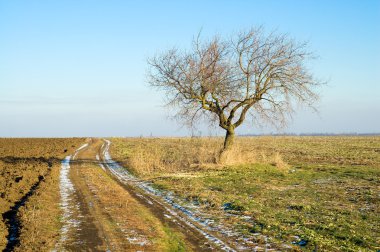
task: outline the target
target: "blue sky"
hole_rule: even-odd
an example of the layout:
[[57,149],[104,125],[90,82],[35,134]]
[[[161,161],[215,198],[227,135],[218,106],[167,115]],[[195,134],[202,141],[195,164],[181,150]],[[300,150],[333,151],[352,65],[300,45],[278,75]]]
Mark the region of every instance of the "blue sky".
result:
[[[163,106],[162,93],[150,89],[145,81],[146,59],[155,53],[175,46],[181,48],[189,47],[192,37],[202,29],[202,36],[207,38],[217,34],[228,36],[234,32],[262,24],[268,31],[275,29],[289,34],[297,40],[310,42],[310,50],[319,55],[319,59],[311,63],[310,69],[320,78],[328,80],[328,84],[321,90],[322,98],[318,104],[319,114],[300,108],[288,126],[279,131],[300,133],[321,132],[380,132],[380,1],[211,1],[100,1],[93,0],[70,1],[0,0],[0,136],[138,136],[142,135],[167,136],[187,135],[189,131],[167,117],[173,114]],[[268,133],[276,131],[267,127],[261,128],[246,123],[238,133]],[[222,133],[214,128],[201,127],[203,135]]]

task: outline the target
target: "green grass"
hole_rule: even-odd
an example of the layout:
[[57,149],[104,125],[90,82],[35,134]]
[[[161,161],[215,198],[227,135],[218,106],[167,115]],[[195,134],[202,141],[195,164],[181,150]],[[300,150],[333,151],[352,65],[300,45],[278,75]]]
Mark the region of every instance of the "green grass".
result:
[[291,173],[284,173],[270,165],[244,165],[235,167],[227,167],[222,171],[208,173],[204,172],[202,177],[178,178],[164,177],[155,179],[154,182],[159,186],[172,189],[178,194],[185,198],[196,199],[202,203],[207,203],[214,208],[219,208],[226,203],[230,203],[243,214],[252,216],[255,220],[255,225],[239,226],[242,232],[258,232],[267,234],[279,240],[292,241],[292,236],[296,235],[305,240],[309,240],[306,250],[313,250],[316,244],[320,249],[333,250],[357,251],[364,248],[375,248],[379,233],[378,198],[379,170],[365,167],[346,167],[339,169],[332,167],[321,172],[319,167],[306,166]]
[[[220,216],[224,204],[229,203],[229,212],[252,217],[253,222],[234,220],[235,228],[245,234],[258,233],[266,234],[279,243],[284,242],[291,243],[297,236],[307,242],[306,246],[298,248],[307,251],[312,251],[317,247],[319,251],[375,251],[379,249],[380,235],[380,200],[379,196],[380,182],[380,137],[288,137],[286,138],[251,138],[238,140],[240,146],[244,151],[251,150],[264,157],[256,163],[215,167],[211,169],[205,168],[192,169],[188,167],[182,167],[180,171],[172,172],[157,172],[144,177],[152,180],[157,188],[171,190],[184,199],[198,202],[206,211],[215,212],[215,216]],[[289,165],[286,169],[280,169],[263,161],[267,157],[279,152]],[[116,140],[115,149],[125,148],[124,142],[129,142],[128,155],[134,155],[129,140]],[[173,147],[178,143],[178,139],[173,139]]]
[[183,252],[188,251],[183,238],[179,233],[177,233],[167,226],[165,226],[163,230],[165,230],[164,231],[168,237],[168,244],[166,244],[166,251],[175,252]]

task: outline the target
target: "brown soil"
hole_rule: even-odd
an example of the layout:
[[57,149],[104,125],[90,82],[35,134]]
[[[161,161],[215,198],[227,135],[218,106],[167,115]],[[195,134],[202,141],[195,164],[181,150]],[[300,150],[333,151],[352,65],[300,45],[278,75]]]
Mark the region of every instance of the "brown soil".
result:
[[0,213],[2,218],[0,222],[0,250],[20,250],[25,251],[25,245],[32,247],[41,247],[42,244],[46,249],[53,248],[59,229],[59,223],[56,221],[59,214],[58,198],[59,192],[57,180],[60,166],[60,160],[65,156],[65,152],[73,152],[84,139],[52,139],[22,138],[12,139],[0,138]]

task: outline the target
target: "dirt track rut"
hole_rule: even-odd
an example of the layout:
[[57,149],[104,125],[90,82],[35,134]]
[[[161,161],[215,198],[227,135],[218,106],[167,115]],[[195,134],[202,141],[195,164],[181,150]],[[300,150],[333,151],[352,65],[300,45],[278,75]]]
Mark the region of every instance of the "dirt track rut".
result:
[[133,176],[111,159],[108,151],[111,143],[107,140],[91,139],[88,143],[62,163],[62,170],[68,173],[67,182],[69,190],[63,196],[67,198],[61,204],[64,211],[63,226],[61,232],[61,240],[56,249],[74,251],[80,250],[95,251],[160,251],[167,250],[206,251],[219,250],[234,251],[234,249],[215,234],[205,229],[179,208],[174,207],[160,197],[154,194],[150,188]]

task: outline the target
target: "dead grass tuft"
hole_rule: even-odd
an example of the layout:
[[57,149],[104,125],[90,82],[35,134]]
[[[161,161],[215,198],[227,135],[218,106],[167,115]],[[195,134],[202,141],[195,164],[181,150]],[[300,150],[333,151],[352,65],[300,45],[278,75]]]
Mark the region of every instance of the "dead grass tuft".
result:
[[227,165],[234,165],[251,163],[255,163],[257,162],[257,158],[256,157],[255,152],[248,151],[243,149],[241,145],[237,144],[234,147],[229,150],[225,151],[221,153],[218,159],[218,163],[220,164]]
[[280,153],[276,152],[273,157],[273,160],[271,164],[275,166],[280,170],[284,171],[288,169],[289,169],[289,165],[284,161]]
[[[146,175],[159,172],[159,173],[166,172],[189,171],[194,170],[211,165],[215,165],[218,158],[220,146],[221,142],[216,139],[209,139],[209,141],[205,141],[204,139],[130,139],[125,143],[130,147],[126,149],[120,148],[115,148],[122,152],[117,156],[124,158],[121,161],[136,173],[142,175]],[[115,146],[122,144],[121,140],[114,140]]]
[[118,160],[128,167],[134,172],[139,175],[147,175],[155,173],[162,173],[185,172],[200,169],[214,169],[226,165],[234,165],[252,163],[258,162],[256,152],[251,149],[246,148],[238,142],[230,151],[224,152],[221,157],[220,151],[223,143],[223,138],[182,138],[140,139],[128,138],[126,139],[113,139],[114,150],[118,152],[115,156]]

